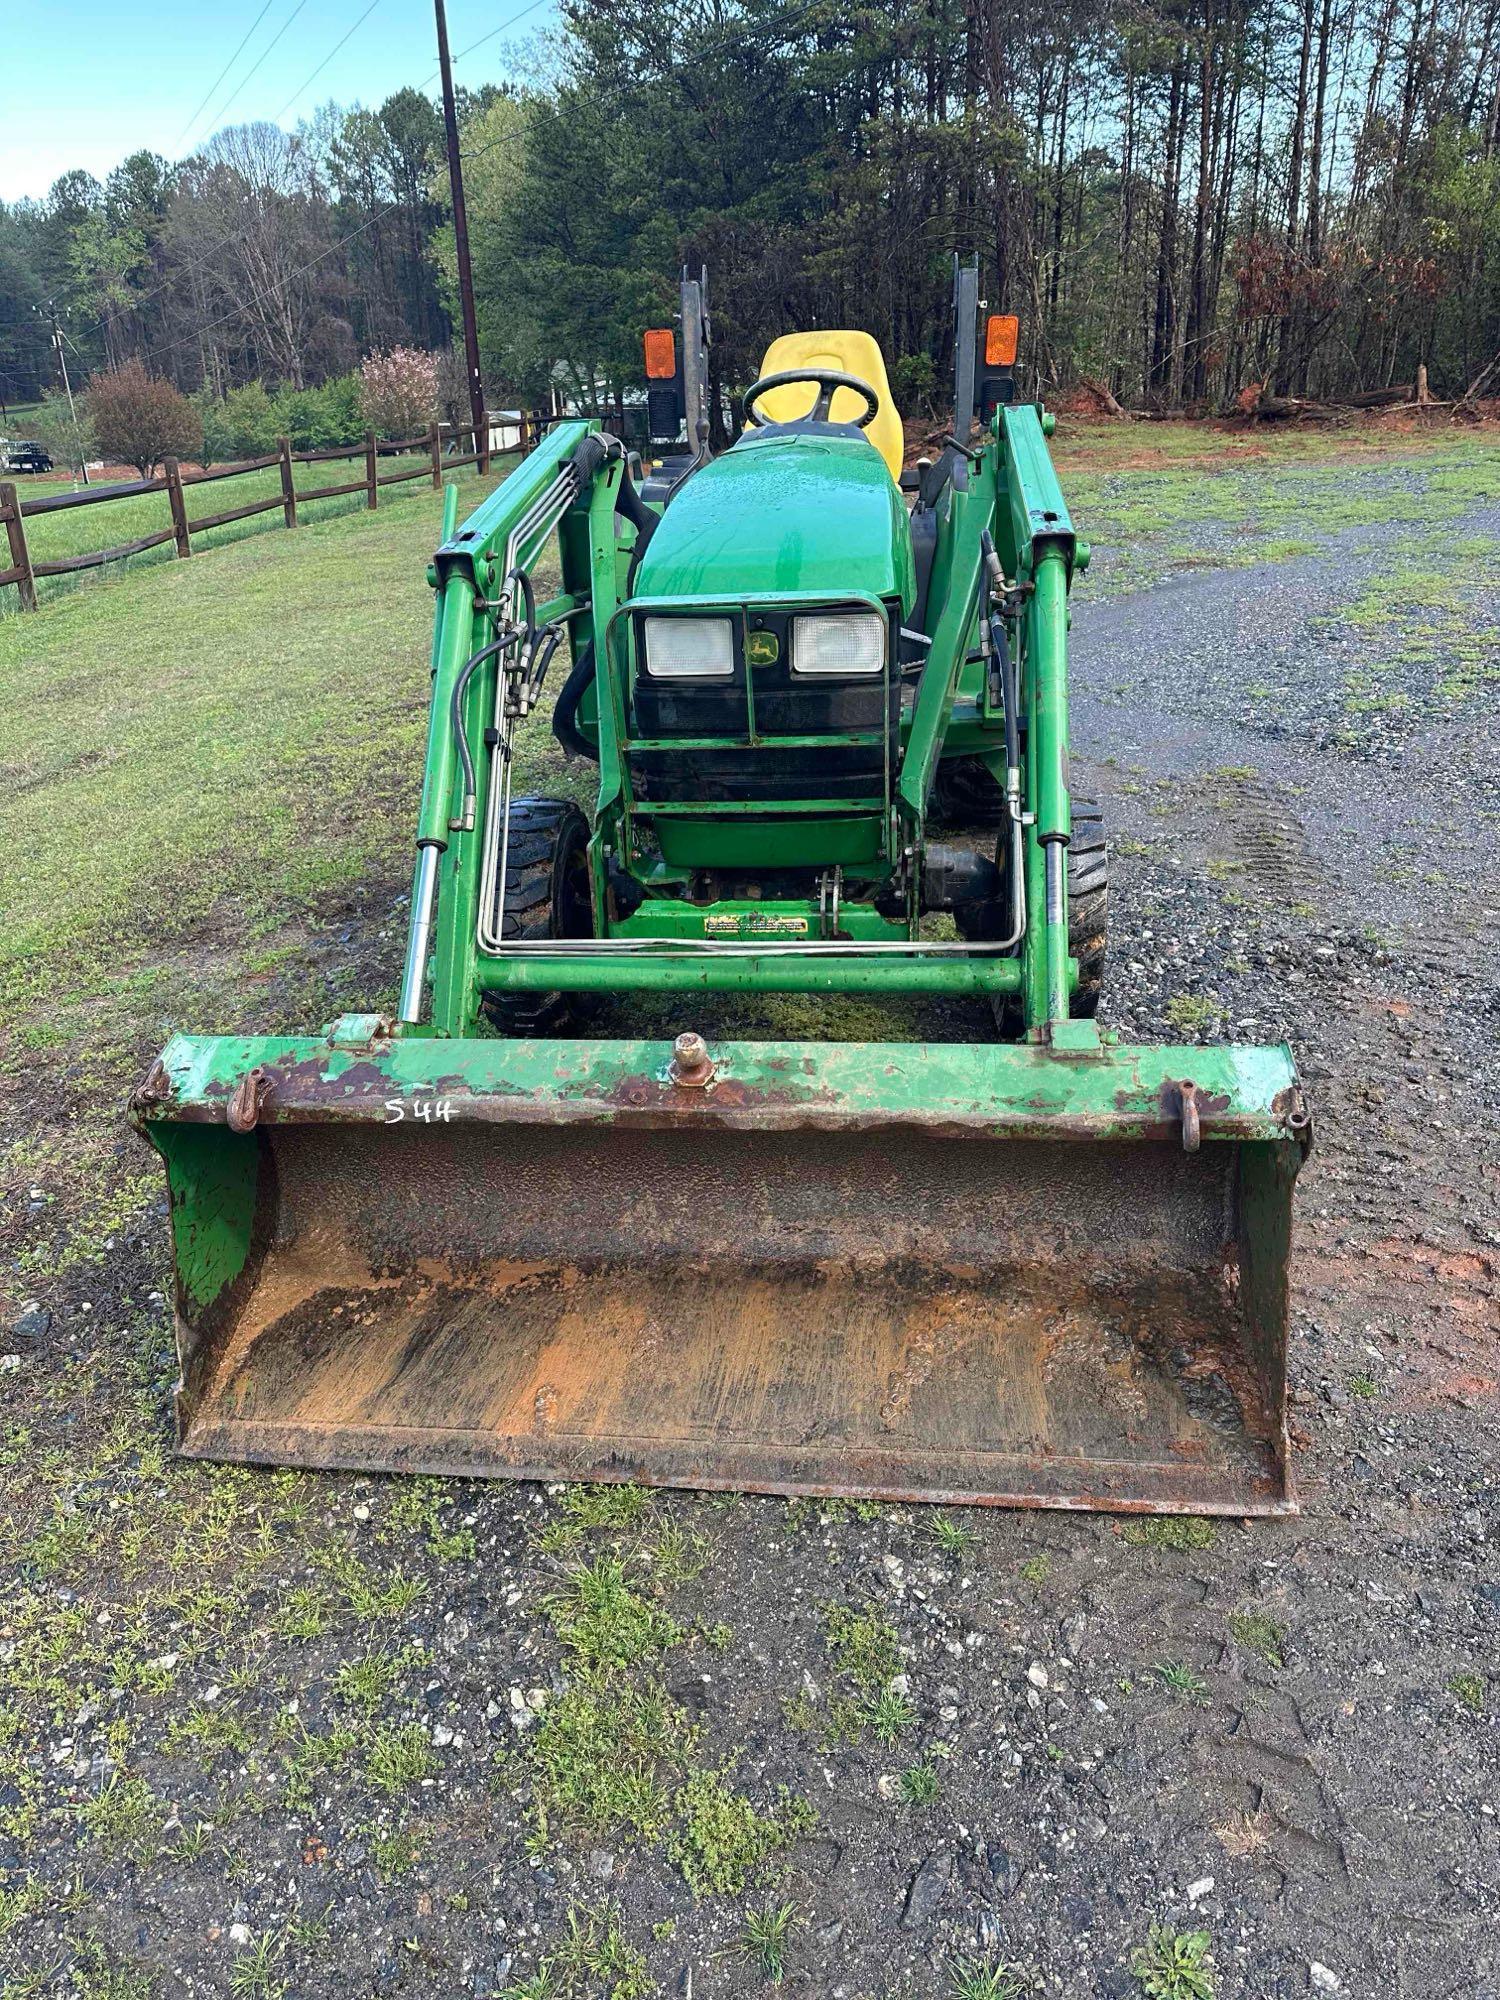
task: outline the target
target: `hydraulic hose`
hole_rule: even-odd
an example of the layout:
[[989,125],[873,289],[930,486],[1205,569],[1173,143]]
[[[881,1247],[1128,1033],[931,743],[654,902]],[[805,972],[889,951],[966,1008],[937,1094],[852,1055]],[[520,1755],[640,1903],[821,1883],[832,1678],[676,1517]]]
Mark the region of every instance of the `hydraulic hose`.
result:
[[455,679],[450,706],[450,719],[463,773],[462,808],[454,830],[473,830],[477,805],[477,789],[474,765],[463,718],[463,704],[472,675],[482,663],[509,648],[515,641],[516,633],[511,632],[490,642],[469,657]]
[[598,762],[598,749],[581,732],[577,724],[578,709],[594,675],[594,643],[591,639],[580,652],[557,697],[552,724],[554,737],[565,751],[592,762]]

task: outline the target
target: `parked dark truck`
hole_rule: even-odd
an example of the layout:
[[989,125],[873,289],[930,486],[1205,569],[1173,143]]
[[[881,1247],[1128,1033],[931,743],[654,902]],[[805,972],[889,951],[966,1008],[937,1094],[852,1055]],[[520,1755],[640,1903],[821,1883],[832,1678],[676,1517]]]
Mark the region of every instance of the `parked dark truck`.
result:
[[[875,340],[848,330],[783,336],[744,397],[745,430],[716,457],[700,417],[672,471],[636,483],[626,450],[591,420],[562,421],[436,553],[431,707],[404,980],[396,1016],[349,1015],[313,1037],[174,1038],[134,1099],[134,1118],[167,1163],[176,1256],[180,1440],[192,1455],[296,1464],[1149,1511],[1275,1514],[1293,1508],[1284,1410],[1292,1189],[1311,1126],[1288,1048],[1129,1046],[1093,1021],[1105,964],[1105,850],[1097,813],[1074,801],[1068,739],[1068,590],[1087,559],[1052,468],[1041,407],[1013,400],[1014,319],[978,320],[976,271],[956,272],[958,365],[953,436],[903,500],[903,435]],[[952,995],[989,1002],[999,1039],[954,1043],[712,1040],[700,1031],[709,995]],[[599,771],[593,807],[513,793],[514,746],[566,647],[553,728]],[[676,1039],[600,1039],[569,1018],[587,996],[670,995],[681,1010]],[[937,840],[929,804],[944,779],[986,802],[999,833],[987,851]],[[556,537],[562,584],[544,597],[536,564]]]
[[40,442],[32,440],[0,440],[0,470],[22,473],[45,473],[53,470],[53,462],[48,452]]

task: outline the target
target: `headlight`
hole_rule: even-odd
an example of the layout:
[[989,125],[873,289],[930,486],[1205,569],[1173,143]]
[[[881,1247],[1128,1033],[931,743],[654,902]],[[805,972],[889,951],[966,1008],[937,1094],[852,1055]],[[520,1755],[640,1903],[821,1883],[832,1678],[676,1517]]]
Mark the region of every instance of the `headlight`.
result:
[[733,622],[725,618],[647,617],[642,620],[646,671],[655,678],[731,679],[734,668]]
[[839,676],[874,676],[882,670],[886,646],[886,621],[874,612],[797,616],[791,620],[791,664],[793,672],[800,675]]

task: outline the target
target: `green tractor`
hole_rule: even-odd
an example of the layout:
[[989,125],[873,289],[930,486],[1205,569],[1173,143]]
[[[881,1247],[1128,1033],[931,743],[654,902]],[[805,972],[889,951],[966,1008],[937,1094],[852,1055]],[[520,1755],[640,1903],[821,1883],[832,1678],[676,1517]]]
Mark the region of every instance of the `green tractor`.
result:
[[[396,1015],[344,1016],[316,1037],[173,1038],[132,1102],[135,1121],[166,1161],[176,1256],[180,1443],[191,1455],[272,1463],[1129,1510],[1278,1514],[1294,1507],[1284,1420],[1291,1195],[1311,1124],[1287,1048],[1126,1046],[1093,1022],[1104,957],[1103,838],[1071,796],[1067,675],[1068,589],[1086,560],[1048,456],[1049,417],[1013,396],[1014,320],[980,317],[974,268],[958,270],[954,433],[904,494],[901,431],[875,341],[848,331],[785,336],[744,398],[744,431],[717,457],[706,444],[703,287],[684,286],[681,449],[646,468],[593,420],[561,421],[460,528],[450,498],[436,563],[432,691],[405,968]],[[996,1034],[957,1041],[751,1041],[705,1033],[716,995],[949,996],[991,1009]],[[548,701],[560,741],[599,771],[592,813],[512,786],[516,740]],[[615,1016],[649,994],[663,1038],[591,1037],[586,1009],[606,995]],[[937,802],[989,822],[979,839],[939,841]],[[676,356],[660,331],[646,341],[656,415]]]

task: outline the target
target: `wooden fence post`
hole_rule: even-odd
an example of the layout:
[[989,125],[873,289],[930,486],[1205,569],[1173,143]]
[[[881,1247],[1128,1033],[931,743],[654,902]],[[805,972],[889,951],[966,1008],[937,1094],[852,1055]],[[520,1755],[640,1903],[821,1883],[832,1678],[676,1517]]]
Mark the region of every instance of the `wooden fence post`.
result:
[[288,437],[282,437],[277,440],[280,465],[280,475],[285,527],[294,528],[297,524],[297,506],[293,466],[290,441]]
[[169,457],[163,460],[163,470],[170,507],[177,557],[186,559],[192,553],[179,464],[175,458]]
[[377,442],[375,434],[371,431],[366,434],[365,446],[367,503],[369,509],[376,509],[378,501],[377,464]]
[[38,607],[36,592],[17,489],[13,483],[0,483],[0,514],[4,517],[9,548],[10,566],[19,572],[16,582],[20,604],[23,610],[36,611]]
[[434,491],[440,491],[442,482],[441,469],[441,422],[435,419],[430,427],[429,438],[429,445],[431,461],[431,483]]

